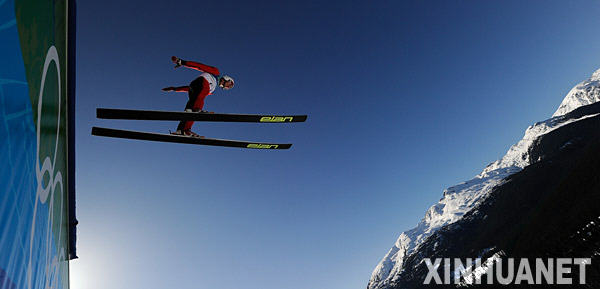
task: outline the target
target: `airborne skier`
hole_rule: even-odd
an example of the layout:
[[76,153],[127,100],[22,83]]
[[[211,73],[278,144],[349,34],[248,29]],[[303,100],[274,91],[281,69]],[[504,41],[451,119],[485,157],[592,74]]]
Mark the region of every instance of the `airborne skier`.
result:
[[112,119],[180,121],[176,131],[168,134],[134,131],[97,127],[92,127],[92,135],[107,137],[164,142],[181,143],[226,147],[233,147],[251,149],[285,150],[290,148],[293,144],[287,143],[253,142],[253,141],[206,138],[191,131],[194,121],[223,122],[232,122],[269,123],[294,123],[306,121],[307,115],[256,114],[207,113],[203,109],[205,98],[215,90],[217,85],[226,90],[231,89],[234,85],[233,78],[221,74],[217,68],[196,62],[183,60],[174,56],[171,58],[176,68],[183,66],[203,72],[187,86],[161,88],[165,91],[188,92],[189,99],[183,112],[121,109],[97,108],[97,118]]
[[[186,61],[174,56],[170,59],[175,63],[175,68],[182,66],[203,72],[187,86],[173,87],[166,87],[161,90],[165,91],[188,92],[188,101],[185,108],[185,112],[195,112],[204,113],[203,107],[206,96],[213,93],[217,85],[226,91],[234,87],[234,81],[230,76],[224,75],[221,76],[218,68],[192,61]],[[199,135],[191,131],[194,121],[185,121],[181,120],[176,131],[170,134],[196,137],[200,137]]]

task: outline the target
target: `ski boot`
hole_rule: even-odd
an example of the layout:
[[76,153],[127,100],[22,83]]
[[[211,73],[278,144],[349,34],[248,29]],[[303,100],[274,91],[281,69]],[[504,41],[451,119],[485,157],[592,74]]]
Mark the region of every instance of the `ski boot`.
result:
[[213,114],[215,113],[211,111],[201,110],[186,109],[183,111],[188,112],[193,112],[205,114]]
[[190,130],[177,130],[173,132],[170,131],[171,136],[172,135],[175,135],[191,137],[200,138],[204,138],[204,136],[201,136],[194,132]]

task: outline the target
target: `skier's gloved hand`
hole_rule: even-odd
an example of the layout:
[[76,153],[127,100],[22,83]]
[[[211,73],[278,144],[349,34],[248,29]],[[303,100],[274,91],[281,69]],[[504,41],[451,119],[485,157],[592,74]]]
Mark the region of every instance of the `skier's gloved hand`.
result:
[[172,61],[175,65],[174,69],[175,68],[179,68],[178,67],[182,66],[182,60],[179,58],[175,56],[172,56],[171,61],[172,59]]
[[161,89],[163,90],[161,91],[168,91],[166,92],[170,91],[174,91],[176,89],[173,87],[166,87]]

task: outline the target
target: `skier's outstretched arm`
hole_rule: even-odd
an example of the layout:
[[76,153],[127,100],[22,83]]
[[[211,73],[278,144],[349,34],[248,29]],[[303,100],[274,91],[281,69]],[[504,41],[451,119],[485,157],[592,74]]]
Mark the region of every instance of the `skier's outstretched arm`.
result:
[[206,65],[198,62],[182,60],[182,65],[188,68],[189,68],[205,72],[207,72],[214,75],[219,75],[220,73],[218,69],[218,68]]
[[189,61],[177,58],[178,57],[173,56],[172,59],[176,64],[177,65],[182,65],[186,67],[204,72],[207,72],[214,75],[220,75],[218,68],[200,63],[199,62]]
[[190,87],[189,86],[182,86],[178,87],[166,87],[161,90],[166,91],[184,92],[188,92],[190,89]]

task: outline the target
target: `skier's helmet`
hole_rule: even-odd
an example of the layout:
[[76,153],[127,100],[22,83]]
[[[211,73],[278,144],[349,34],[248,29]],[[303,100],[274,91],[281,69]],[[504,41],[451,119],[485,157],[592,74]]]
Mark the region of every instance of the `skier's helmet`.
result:
[[224,89],[227,90],[233,88],[234,84],[234,82],[233,78],[227,75],[225,75],[221,77],[221,80],[223,81],[219,81],[219,86]]

